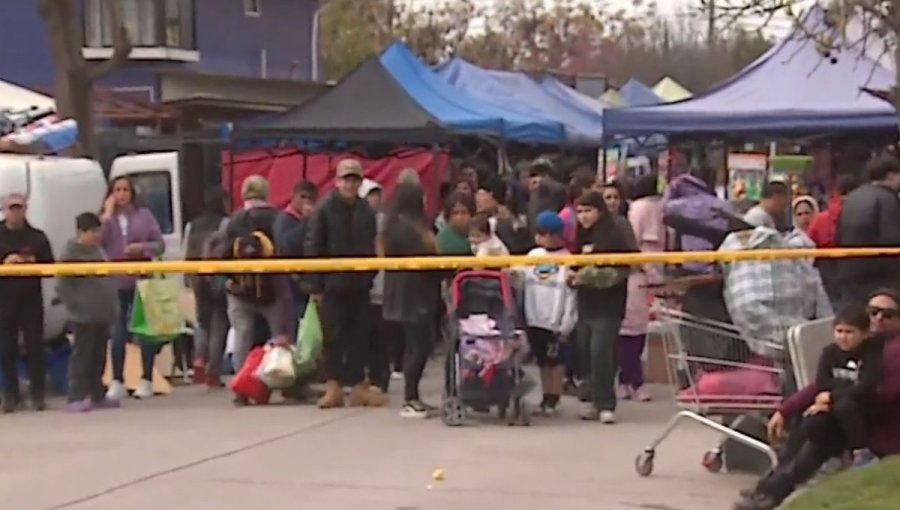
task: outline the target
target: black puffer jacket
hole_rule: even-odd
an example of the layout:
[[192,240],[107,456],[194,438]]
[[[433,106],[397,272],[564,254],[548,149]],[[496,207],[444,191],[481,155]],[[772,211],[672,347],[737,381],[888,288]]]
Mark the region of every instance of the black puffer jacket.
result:
[[[896,191],[880,184],[868,183],[851,192],[845,199],[838,223],[836,240],[839,247],[900,247],[900,199]],[[847,284],[876,283],[880,286],[892,286],[897,284],[900,273],[900,263],[896,257],[848,258],[839,261],[838,270],[840,280]]]
[[[376,256],[375,241],[377,233],[375,213],[365,200],[357,199],[350,202],[340,197],[336,192],[332,192],[319,206],[309,222],[304,253],[307,258],[363,258]],[[370,291],[376,272],[331,272],[329,273],[310,273],[306,278],[311,293],[353,293]]]

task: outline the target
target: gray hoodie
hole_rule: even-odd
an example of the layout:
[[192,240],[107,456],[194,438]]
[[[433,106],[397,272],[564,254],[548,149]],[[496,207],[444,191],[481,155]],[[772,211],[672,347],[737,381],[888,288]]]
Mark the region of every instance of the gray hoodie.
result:
[[[118,313],[118,305],[117,288],[115,280],[111,277],[89,276],[91,277],[58,277],[56,289],[58,296],[68,312],[69,319],[73,322],[83,324],[101,324],[114,322]],[[73,239],[67,243],[60,257],[60,262],[100,262],[109,260],[102,248],[83,245]]]

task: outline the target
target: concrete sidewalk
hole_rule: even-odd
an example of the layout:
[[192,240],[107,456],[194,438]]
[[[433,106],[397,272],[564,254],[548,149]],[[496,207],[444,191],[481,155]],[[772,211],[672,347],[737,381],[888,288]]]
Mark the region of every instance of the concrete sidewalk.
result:
[[[621,423],[610,427],[578,421],[576,403],[566,399],[561,417],[536,419],[530,428],[509,427],[495,418],[476,421],[462,428],[449,429],[438,420],[405,420],[397,417],[399,383],[394,386],[390,409],[352,409],[325,411],[300,405],[234,409],[226,391],[208,393],[197,387],[178,388],[173,395],[144,402],[129,400],[123,409],[73,416],[54,410],[41,414],[26,412],[0,417],[0,510],[242,510],[246,509],[383,510],[481,509],[552,510],[716,510],[729,508],[738,490],[752,483],[748,476],[706,473],[699,464],[703,452],[716,444],[718,435],[694,425],[685,425],[659,448],[654,475],[643,480],[634,473],[633,459],[658,432],[674,410],[670,403],[624,403],[619,412]],[[438,403],[440,371],[433,367],[425,388],[431,402]],[[439,467],[445,471],[445,481],[432,481],[432,472]]]

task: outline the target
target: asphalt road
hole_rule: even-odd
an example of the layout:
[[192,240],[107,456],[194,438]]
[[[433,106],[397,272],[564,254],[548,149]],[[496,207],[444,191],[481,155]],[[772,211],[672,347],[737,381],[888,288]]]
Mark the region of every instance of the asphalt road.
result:
[[[663,388],[653,388],[661,400],[649,404],[624,403],[619,412],[621,422],[613,426],[579,422],[576,403],[566,400],[561,417],[536,419],[530,428],[509,427],[495,418],[476,421],[462,428],[449,429],[438,420],[410,420],[397,417],[399,387],[393,388],[390,408],[321,411],[312,407],[275,405],[257,408],[232,408],[226,391],[207,392],[197,387],[182,387],[172,395],[148,401],[129,400],[122,409],[71,416],[60,411],[63,401],[51,402],[51,410],[40,414],[25,412],[0,418],[0,510],[146,510],[343,509],[366,510],[508,509],[525,510],[716,510],[729,508],[737,491],[751,483],[747,475],[709,474],[699,466],[702,453],[717,442],[717,435],[696,425],[683,425],[658,451],[654,476],[639,478],[632,467],[635,456],[674,413]],[[440,377],[432,366],[425,393],[437,404]],[[444,479],[438,482],[431,477],[436,469],[443,469]]]

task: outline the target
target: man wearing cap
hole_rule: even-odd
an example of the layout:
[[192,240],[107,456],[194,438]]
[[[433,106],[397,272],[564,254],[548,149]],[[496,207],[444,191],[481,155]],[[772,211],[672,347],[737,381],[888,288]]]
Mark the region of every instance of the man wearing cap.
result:
[[[312,298],[321,303],[321,316],[326,337],[324,352],[327,377],[326,393],[318,402],[320,408],[342,407],[344,403],[342,387],[349,385],[352,389],[349,400],[350,406],[382,406],[385,402],[384,396],[375,391],[364,382],[364,367],[366,360],[369,328],[367,322],[370,303],[370,292],[375,272],[330,272],[307,275]],[[376,215],[366,200],[359,197],[359,190],[363,181],[362,163],[354,159],[344,159],[337,164],[335,188],[320,204],[310,222],[305,253],[312,258],[375,257]]]
[[[257,275],[256,285],[270,286],[273,296],[258,299],[236,287],[234,281],[227,285],[227,314],[235,333],[235,348],[232,358],[235,370],[239,371],[252,347],[273,338],[284,339],[291,338],[296,328],[293,306],[293,297],[288,276],[280,274]],[[251,175],[244,180],[241,189],[243,208],[234,215],[227,225],[222,257],[226,259],[254,258],[275,256],[274,249],[270,252],[261,245],[274,245],[274,223],[280,212],[268,202],[269,184],[263,176]],[[248,243],[243,246],[248,249],[241,254],[241,240],[255,238],[259,241],[260,249],[255,253],[252,249],[255,243]],[[243,396],[235,396],[234,405],[243,406],[249,402]],[[260,324],[260,317],[265,321]],[[257,234],[266,240],[258,238]]]
[[[32,405],[35,410],[45,410],[45,359],[43,349],[44,304],[41,277],[9,277],[0,279],[0,356],[4,377],[3,413],[14,412],[21,405],[16,364],[19,350],[18,344],[19,334],[23,337],[28,367]],[[44,232],[31,226],[26,219],[27,201],[24,195],[14,192],[3,199],[4,220],[0,224],[0,259],[5,265],[16,264],[53,263],[54,259],[50,244]]]

